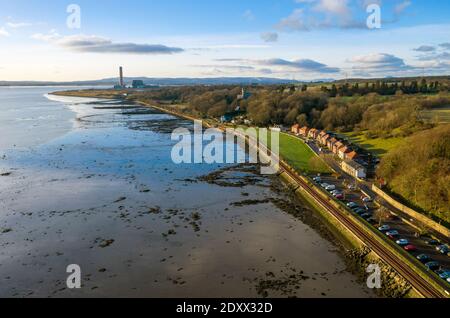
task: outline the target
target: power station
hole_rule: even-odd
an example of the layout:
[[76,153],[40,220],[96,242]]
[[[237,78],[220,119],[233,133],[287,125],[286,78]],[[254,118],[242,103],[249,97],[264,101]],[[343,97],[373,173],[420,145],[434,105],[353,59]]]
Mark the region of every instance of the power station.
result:
[[121,65],[119,68],[119,83],[113,87],[116,89],[125,89],[126,87],[125,82],[124,84],[123,68]]

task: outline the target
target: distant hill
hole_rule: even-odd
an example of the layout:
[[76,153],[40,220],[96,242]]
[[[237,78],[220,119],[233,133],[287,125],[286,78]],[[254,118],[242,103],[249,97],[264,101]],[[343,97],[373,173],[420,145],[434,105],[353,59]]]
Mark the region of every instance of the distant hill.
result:
[[[269,85],[296,84],[311,84],[332,83],[341,84],[346,82],[351,83],[357,83],[383,81],[391,82],[410,81],[415,80],[420,81],[423,77],[396,77],[374,78],[367,79],[361,78],[356,78],[336,80],[331,78],[326,78],[309,81],[263,77],[227,77],[205,78],[160,78],[138,77],[125,77],[124,80],[127,85],[131,85],[133,80],[142,80],[146,85],[161,86],[203,85],[254,85],[252,84]],[[105,78],[105,79],[85,81],[59,82],[43,81],[0,81],[0,86],[112,86],[118,83],[118,78]],[[450,75],[444,75],[442,76],[426,76],[427,81],[435,81],[446,82],[450,81]]]
[[[163,86],[186,85],[239,85],[262,84],[266,85],[281,84],[294,84],[303,83],[300,81],[285,79],[258,77],[229,77],[207,78],[159,78],[137,77],[127,77],[123,79],[127,85],[131,85],[133,80],[142,80],[147,85]],[[43,81],[0,81],[0,86],[96,86],[113,85],[117,84],[118,80],[117,78],[106,78],[106,79],[87,81],[57,82]]]

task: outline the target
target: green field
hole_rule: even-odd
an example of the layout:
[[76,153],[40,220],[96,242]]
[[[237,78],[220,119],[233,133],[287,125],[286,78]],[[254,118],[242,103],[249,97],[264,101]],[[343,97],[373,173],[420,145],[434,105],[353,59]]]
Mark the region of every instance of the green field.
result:
[[426,120],[432,121],[440,123],[450,123],[450,108],[442,108],[438,109],[435,109],[423,111],[421,113],[422,118]]
[[[280,136],[280,151],[281,157],[285,160],[294,168],[299,171],[302,171],[310,173],[331,173],[331,172],[325,163],[301,140],[297,138],[287,134],[282,133]],[[314,157],[316,158],[315,163],[311,162]]]
[[[328,167],[326,163],[309,148],[301,139],[297,138],[285,133],[280,133],[280,154],[281,158],[288,162],[290,166],[300,172],[305,172],[315,174],[319,173],[324,174],[331,173],[331,171]],[[271,149],[270,130],[269,132],[269,136],[268,145]],[[247,127],[240,126],[245,130]]]
[[360,132],[343,133],[343,135],[350,141],[371,152],[376,155],[381,157],[391,150],[397,147],[404,142],[404,138],[399,137],[393,138],[382,138],[368,139],[364,134]]

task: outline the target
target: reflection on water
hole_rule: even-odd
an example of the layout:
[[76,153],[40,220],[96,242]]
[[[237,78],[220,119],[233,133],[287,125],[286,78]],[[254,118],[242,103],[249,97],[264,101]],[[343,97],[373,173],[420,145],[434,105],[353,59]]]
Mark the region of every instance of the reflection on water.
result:
[[[34,143],[32,147],[2,147],[4,156],[0,161],[0,172],[11,173],[0,178],[0,296],[59,296],[218,297],[293,296],[309,297],[342,296],[364,297],[370,295],[347,270],[335,247],[306,224],[284,212],[279,206],[293,204],[283,191],[274,191],[282,186],[274,179],[259,175],[255,166],[236,167],[224,165],[174,165],[169,157],[173,144],[169,135],[175,127],[192,127],[192,123],[150,109],[107,101],[68,99],[51,101],[56,117],[62,111],[72,114],[71,127],[48,141]],[[66,290],[66,267],[70,264],[80,264],[83,275],[83,289]],[[296,203],[296,210],[310,213],[304,207]],[[282,281],[280,286],[272,287],[270,280]],[[40,128],[52,130],[51,122]],[[20,105],[19,94],[13,104]]]

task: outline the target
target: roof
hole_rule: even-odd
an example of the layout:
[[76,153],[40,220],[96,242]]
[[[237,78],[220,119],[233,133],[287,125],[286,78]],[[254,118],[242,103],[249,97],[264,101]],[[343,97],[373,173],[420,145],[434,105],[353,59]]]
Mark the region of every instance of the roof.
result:
[[337,139],[333,137],[329,142],[335,143],[339,141]]
[[316,132],[318,130],[314,128],[313,128],[309,131],[312,132]]
[[305,126],[306,127],[302,127],[301,130],[305,131],[309,130],[309,128]]
[[339,141],[334,145],[335,148],[336,146],[338,150],[339,149],[345,146],[341,141]]
[[293,128],[297,128],[301,126],[299,124],[295,124],[291,127]]
[[347,158],[352,159],[356,158],[358,155],[358,153],[354,151],[351,152],[347,154]]
[[344,147],[339,148],[339,152],[344,153],[346,153],[350,151],[351,150],[348,146],[344,145],[342,146]]
[[348,160],[344,161],[344,163],[356,170],[365,170],[365,168],[363,166],[352,160]]

